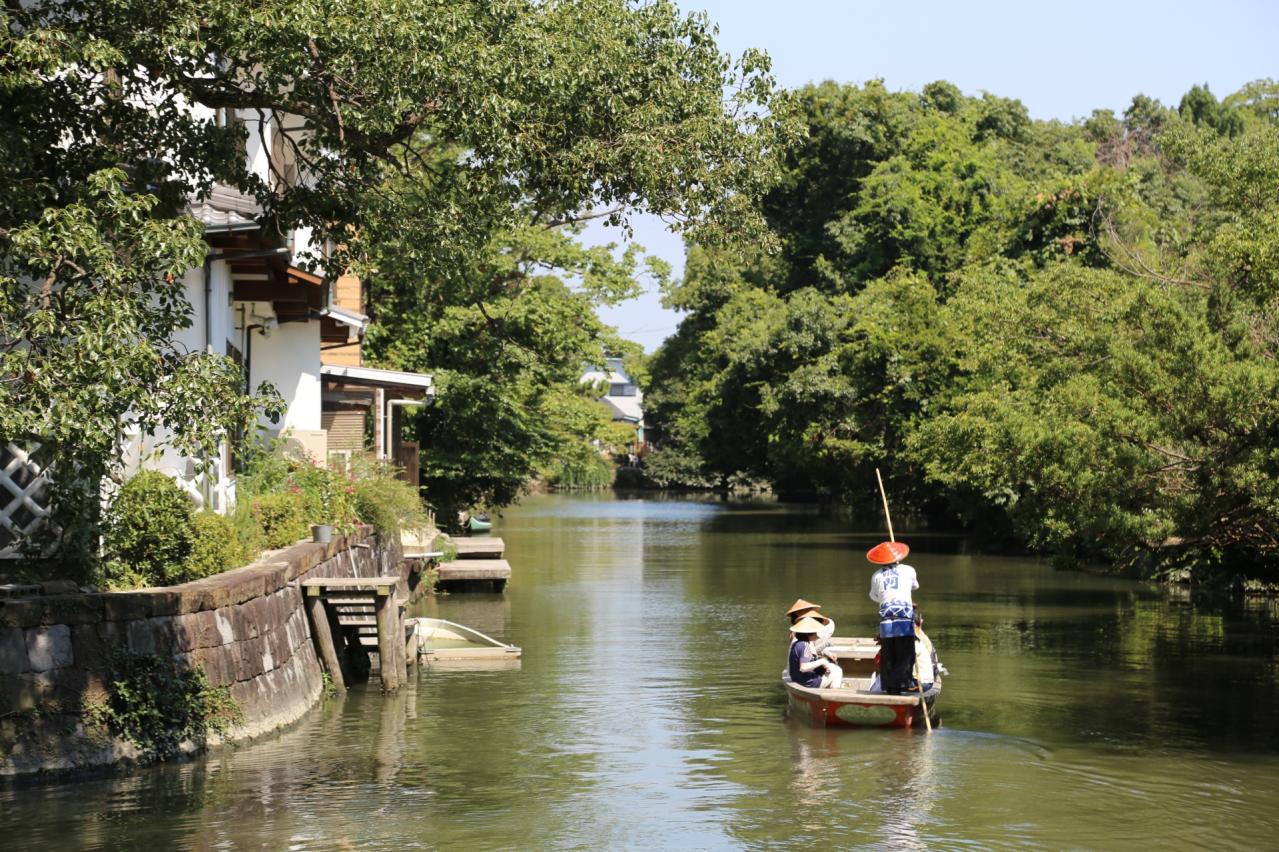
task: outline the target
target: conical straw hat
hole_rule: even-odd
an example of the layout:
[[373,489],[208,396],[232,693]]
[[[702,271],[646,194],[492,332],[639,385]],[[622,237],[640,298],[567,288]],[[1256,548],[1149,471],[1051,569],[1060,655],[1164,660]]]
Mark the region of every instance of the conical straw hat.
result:
[[812,603],[800,598],[785,612],[788,618],[796,613],[808,610],[818,610],[822,607],[816,604]]

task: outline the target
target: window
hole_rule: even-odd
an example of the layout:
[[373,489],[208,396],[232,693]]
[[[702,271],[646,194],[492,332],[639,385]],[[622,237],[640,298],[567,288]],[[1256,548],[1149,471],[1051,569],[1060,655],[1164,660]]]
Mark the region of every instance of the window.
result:
[[635,384],[623,383],[614,383],[610,385],[608,395],[616,397],[631,397],[637,395],[637,390]]

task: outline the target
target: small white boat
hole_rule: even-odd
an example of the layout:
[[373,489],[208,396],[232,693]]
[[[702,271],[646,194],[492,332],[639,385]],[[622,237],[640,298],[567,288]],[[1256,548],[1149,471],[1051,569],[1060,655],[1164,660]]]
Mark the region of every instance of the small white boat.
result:
[[418,658],[425,668],[437,670],[455,670],[518,668],[521,663],[522,650],[517,646],[506,644],[464,625],[437,618],[420,617],[414,619]]

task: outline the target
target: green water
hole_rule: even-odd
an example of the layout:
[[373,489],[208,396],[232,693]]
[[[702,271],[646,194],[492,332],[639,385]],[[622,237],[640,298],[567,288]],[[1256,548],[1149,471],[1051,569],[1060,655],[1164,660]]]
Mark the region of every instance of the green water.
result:
[[534,497],[496,521],[515,574],[505,594],[458,594],[425,603],[419,612],[459,622],[525,649],[521,670],[420,674],[393,698],[363,688],[314,710],[286,733],[188,764],[158,767],[115,778],[0,788],[0,845],[4,848],[522,849],[531,848],[774,848],[815,844],[836,848],[1275,848],[1279,826],[1279,740],[1276,686],[1279,612],[1274,605],[1202,600],[1136,583],[1055,571],[1033,560],[957,555],[955,544],[911,537],[929,631],[951,673],[939,704],[944,724],[935,732],[814,729],[786,718],[778,679],[787,644],[783,612],[798,595],[821,602],[844,635],[870,634],[875,622],[863,554],[879,519],[841,519],[809,507],[587,496]]

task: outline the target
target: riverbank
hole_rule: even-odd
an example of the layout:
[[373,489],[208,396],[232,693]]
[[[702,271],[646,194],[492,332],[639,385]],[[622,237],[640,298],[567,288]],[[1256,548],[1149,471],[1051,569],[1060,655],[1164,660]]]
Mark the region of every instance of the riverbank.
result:
[[[170,695],[178,706],[168,715],[195,704],[197,717],[213,695],[218,709],[228,711],[228,724],[208,729],[200,718],[189,719],[189,732],[172,745],[174,752],[189,754],[206,747],[258,738],[296,721],[321,699],[325,679],[315,651],[299,585],[303,579],[398,575],[401,595],[410,596],[418,586],[417,564],[403,560],[398,539],[377,536],[371,527],[364,527],[326,544],[304,542],[265,554],[251,565],[177,586],[116,593],[75,593],[0,601],[0,777],[39,772],[68,772],[147,760],[155,745],[127,724],[133,735],[122,735],[101,722],[113,694],[132,685],[120,680],[170,665],[179,678],[191,673],[189,694]],[[146,705],[133,708],[140,718],[158,708]],[[138,661],[158,661],[148,669]]]

